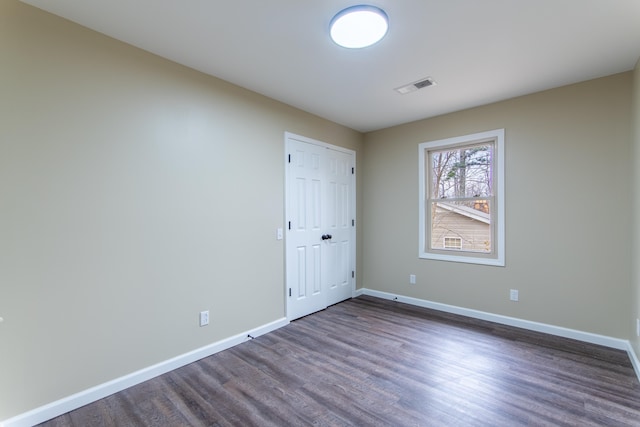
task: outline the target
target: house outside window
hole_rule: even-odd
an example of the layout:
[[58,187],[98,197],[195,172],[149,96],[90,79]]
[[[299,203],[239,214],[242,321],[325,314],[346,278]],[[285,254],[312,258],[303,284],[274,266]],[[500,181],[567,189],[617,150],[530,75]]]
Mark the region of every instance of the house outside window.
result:
[[504,128],[491,131],[423,143],[419,145],[420,207],[420,249],[419,254],[420,258],[504,266]]

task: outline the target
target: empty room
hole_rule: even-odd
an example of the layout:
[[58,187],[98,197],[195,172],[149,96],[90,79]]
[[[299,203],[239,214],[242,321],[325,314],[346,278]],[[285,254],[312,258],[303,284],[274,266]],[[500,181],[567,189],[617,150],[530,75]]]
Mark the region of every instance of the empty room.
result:
[[[303,1],[1,0],[0,13],[0,426],[350,426],[640,426],[640,3],[636,0],[503,0]],[[366,32],[364,18],[374,22]]]

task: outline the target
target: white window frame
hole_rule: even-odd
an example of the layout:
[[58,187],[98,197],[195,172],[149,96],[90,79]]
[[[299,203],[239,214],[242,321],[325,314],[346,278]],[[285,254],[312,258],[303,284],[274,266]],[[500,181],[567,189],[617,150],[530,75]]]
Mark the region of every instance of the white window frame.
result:
[[[418,147],[419,161],[419,257],[425,259],[468,263],[495,266],[505,266],[505,172],[504,151],[505,129],[496,129],[489,131],[421,143]],[[493,140],[494,144],[493,164],[495,180],[494,185],[494,208],[492,214],[492,224],[494,230],[492,244],[492,252],[488,254],[482,254],[457,250],[448,252],[429,250],[427,243],[431,237],[427,235],[429,219],[427,210],[428,192],[427,182],[429,171],[429,166],[426,162],[428,152],[436,150],[443,150],[460,146],[482,143]]]

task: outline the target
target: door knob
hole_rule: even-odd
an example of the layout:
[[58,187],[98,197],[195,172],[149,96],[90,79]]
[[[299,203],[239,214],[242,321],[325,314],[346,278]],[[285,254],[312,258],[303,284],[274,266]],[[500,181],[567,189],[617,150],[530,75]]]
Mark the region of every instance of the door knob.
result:
[[327,240],[332,238],[332,235],[328,234],[323,235],[321,236],[322,240]]

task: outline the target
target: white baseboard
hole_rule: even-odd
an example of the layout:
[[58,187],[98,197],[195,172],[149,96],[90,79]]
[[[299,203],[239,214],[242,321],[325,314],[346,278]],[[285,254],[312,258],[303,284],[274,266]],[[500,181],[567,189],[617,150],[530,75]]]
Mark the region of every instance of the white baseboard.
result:
[[626,351],[628,352],[636,373],[640,380],[640,363],[628,340],[621,339],[590,333],[557,326],[541,323],[465,308],[384,292],[363,288],[361,294],[377,297],[441,311],[493,322],[501,324],[554,335]]
[[265,334],[287,325],[289,322],[286,318],[282,318],[254,329],[211,344],[124,376],[99,385],[8,419],[0,422],[0,427],[28,427],[38,424],[95,401],[183,366],[214,354],[242,343],[251,338],[247,336],[256,337]]
[[640,360],[633,347],[630,342],[628,344],[628,348],[626,349],[637,376],[639,381],[640,381]]

